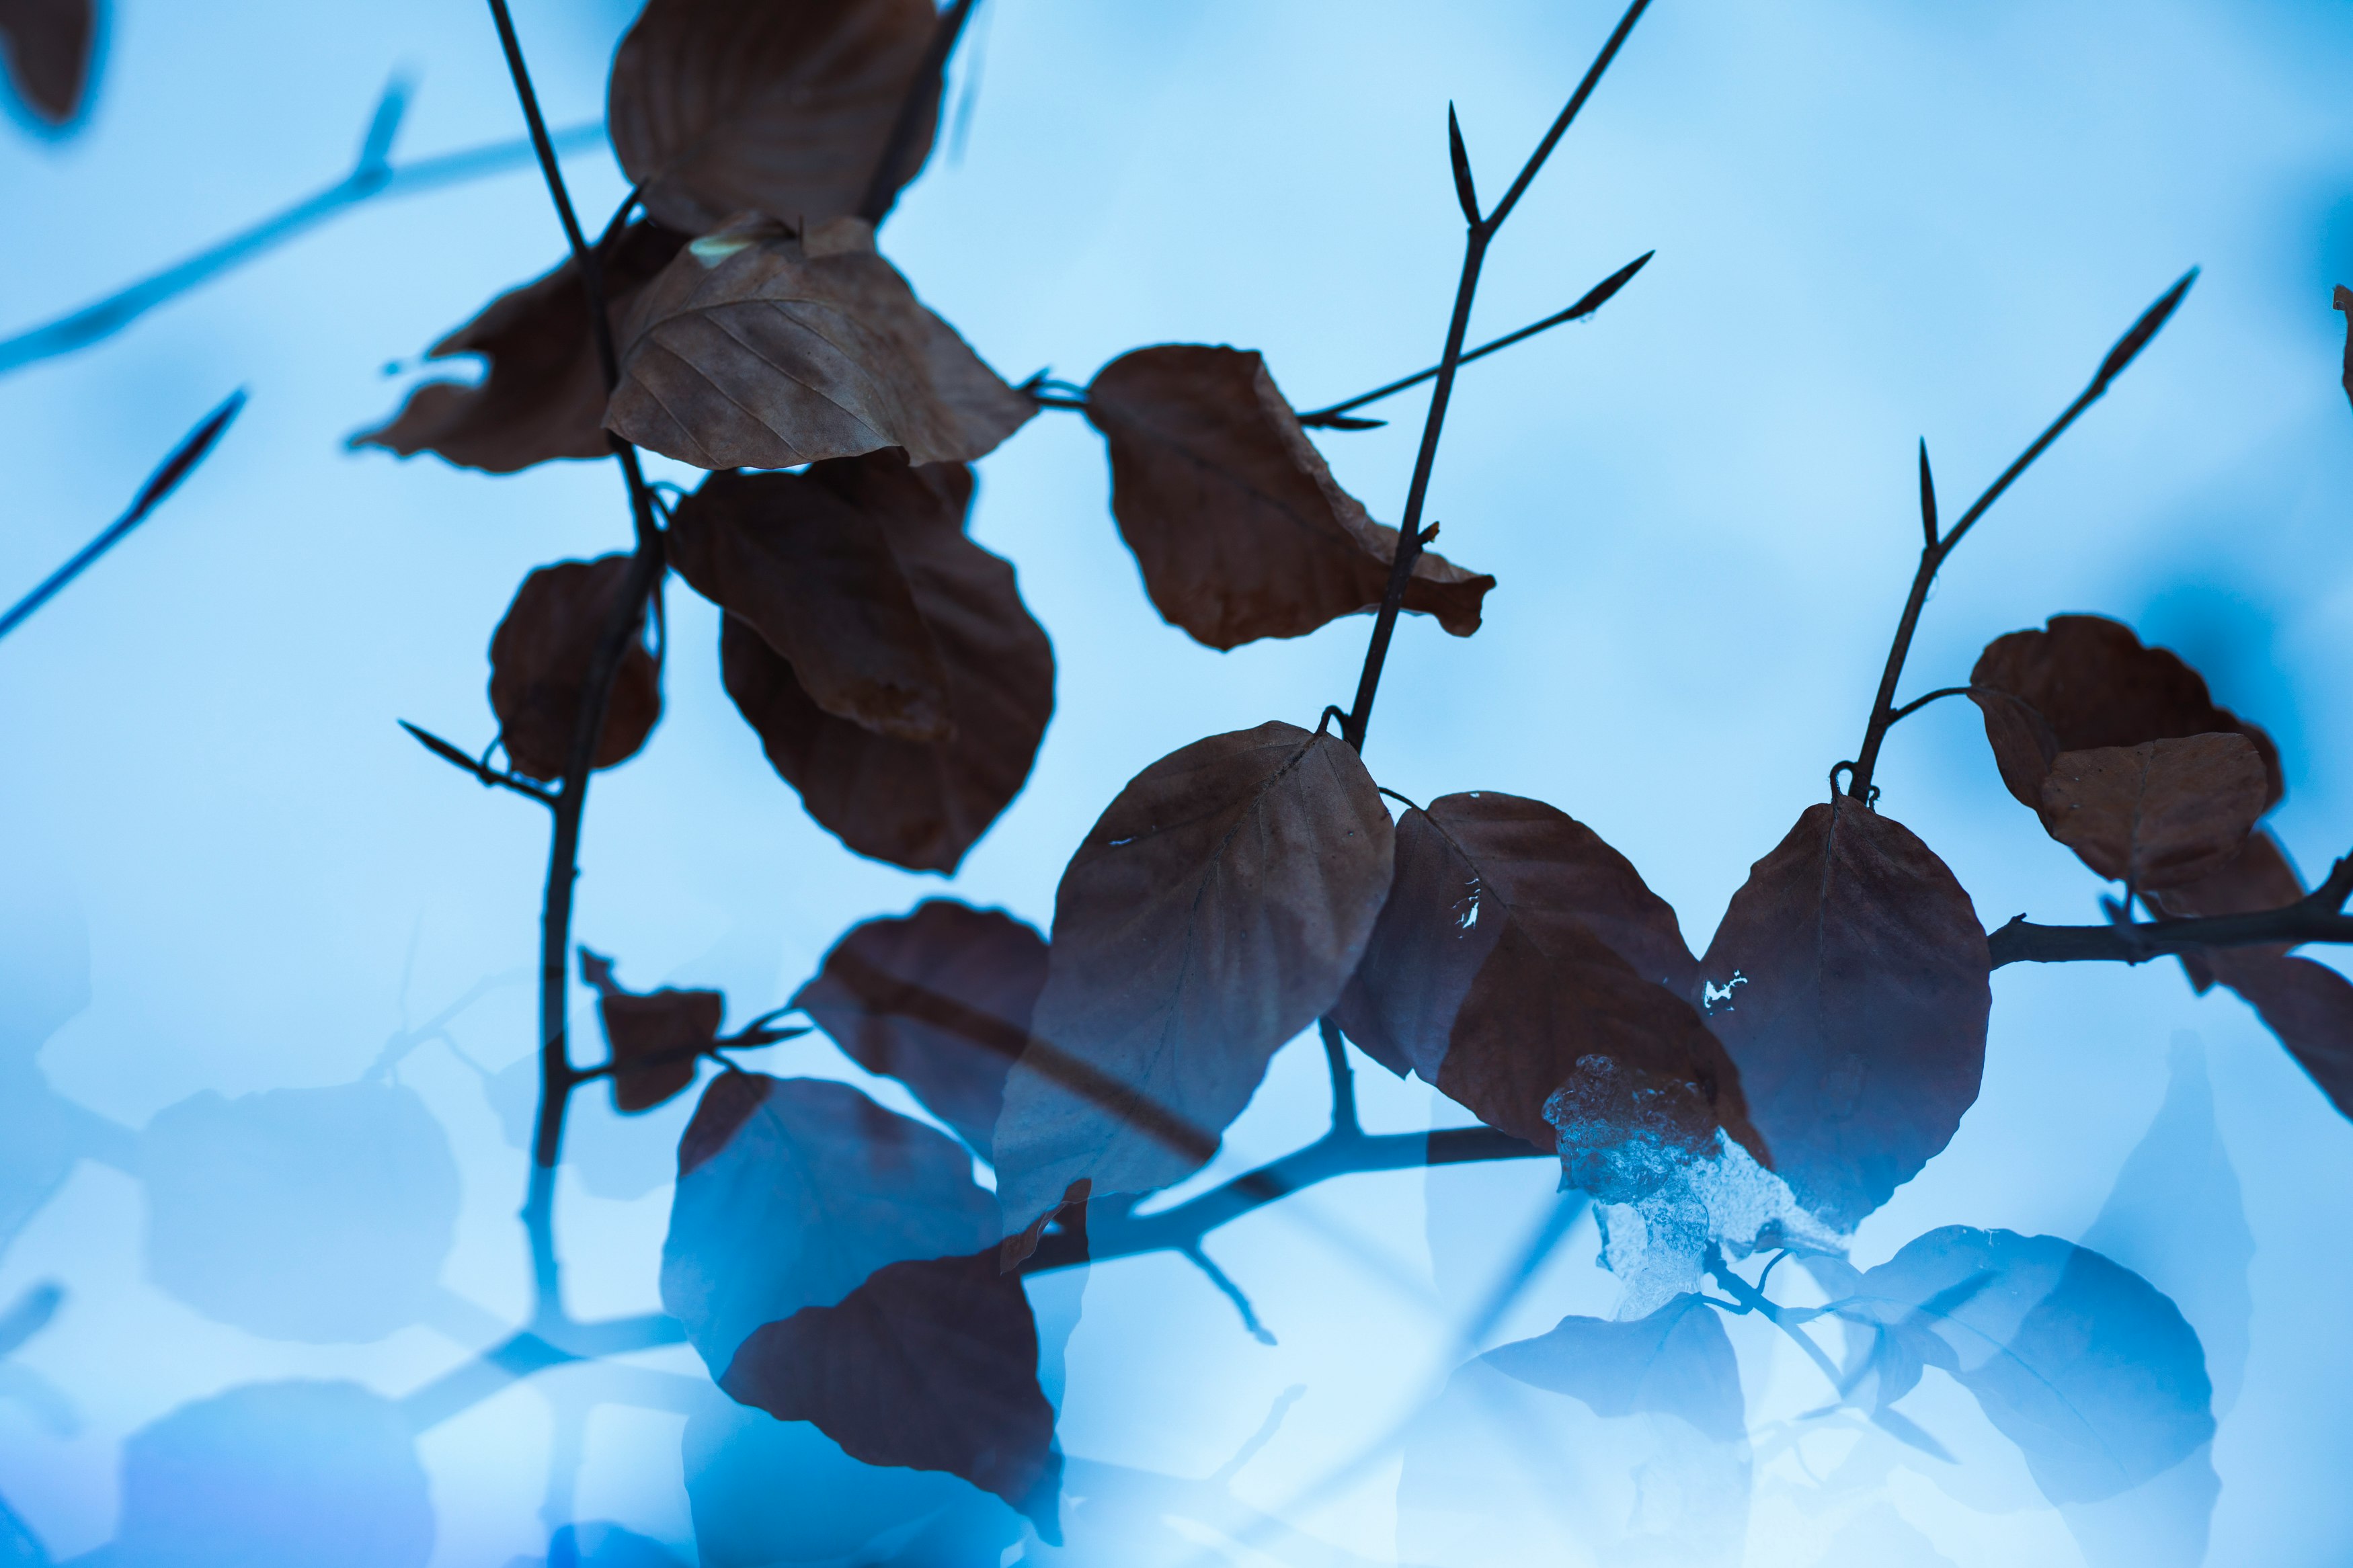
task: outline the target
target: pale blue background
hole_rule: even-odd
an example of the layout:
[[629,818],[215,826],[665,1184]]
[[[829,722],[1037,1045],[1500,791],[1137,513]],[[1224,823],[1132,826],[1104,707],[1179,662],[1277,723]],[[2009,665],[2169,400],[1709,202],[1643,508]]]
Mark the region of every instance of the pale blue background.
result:
[[[2061,610],[2100,610],[2180,649],[2286,756],[2280,830],[2309,875],[2353,841],[2353,427],[2329,287],[2353,278],[2353,11],[2277,0],[1661,0],[1506,232],[1473,331],[1485,337],[1555,309],[1655,247],[1658,259],[1595,323],[1566,329],[1466,373],[1430,514],[1444,550],[1501,579],[1484,630],[1467,643],[1405,626],[1366,759],[1383,783],[1414,797],[1482,786],[1542,795],[1597,826],[1677,908],[1700,946],[1747,867],[1852,753],[1915,549],[1914,440],[1928,437],[1949,515],[2076,391],[2124,326],[2189,264],[2206,269],[2158,344],[1971,538],[1931,602],[1908,690],[1960,680],[1986,639]],[[553,263],[561,235],[527,172],[413,201],[380,203],[76,355],[0,379],[0,599],[30,585],[119,509],[157,456],[232,385],[252,405],[212,460],[146,530],[0,648],[4,903],[12,953],[47,954],[63,910],[88,921],[90,1005],[37,1058],[69,1105],[114,1124],[0,1253],[0,1304],[55,1279],[69,1294],[56,1321],[0,1367],[0,1490],[62,1562],[114,1535],[122,1438],[175,1408],[239,1384],[348,1377],[397,1397],[490,1342],[523,1305],[522,1155],[501,1130],[531,1033],[540,816],[425,757],[393,724],[405,716],[479,745],[490,736],[483,648],[515,582],[535,563],[626,543],[616,476],[581,464],[510,479],[345,453],[399,399],[385,374],[496,291]],[[921,293],[1003,373],[1083,378],[1116,352],[1158,340],[1261,348],[1297,403],[1313,405],[1419,367],[1435,355],[1459,256],[1442,117],[1451,97],[1491,196],[1586,64],[1614,8],[1481,0],[1476,5],[987,2],[953,91],[982,63],[960,163],[937,161],[885,232]],[[2191,994],[2177,971],[2002,971],[1984,1091],[1950,1150],[1864,1226],[1858,1262],[1947,1222],[2086,1233],[2166,1094],[2176,1031],[2201,1037],[2253,1260],[2227,1204],[2142,1221],[2117,1254],[2201,1314],[2210,1349],[2243,1342],[2243,1385],[2215,1445],[2215,1563],[2336,1561],[2353,1527],[2353,1134],[2243,1009]],[[1250,1505],[1357,1556],[1275,1542],[1252,1562],[1386,1560],[1395,1464],[1302,1506],[1293,1501],[1430,1393],[1457,1354],[1450,1331],[1546,1199],[1535,1163],[1446,1177],[1364,1177],[1221,1233],[1210,1247],[1281,1339],[1262,1347],[1188,1265],[1162,1258],[1104,1268],[1071,1348],[1063,1442],[1078,1459],[1207,1476],[1295,1384],[1306,1392],[1230,1483]],[[184,254],[338,175],[396,68],[420,81],[401,155],[458,149],[518,133],[487,16],[469,0],[114,6],[97,104],[78,138],[0,137],[0,331],[37,323]],[[160,1111],[205,1093],[349,1085],[385,1063],[429,1111],[455,1163],[454,1239],[420,1321],[360,1345],[291,1342],[212,1321],[148,1279],[153,1142],[134,1137]],[[1345,700],[1365,623],[1219,655],[1161,625],[1105,513],[1101,446],[1082,421],[1046,414],[983,464],[977,535],[1014,563],[1057,645],[1059,713],[1027,792],[947,889],[1044,922],[1062,858],[1118,785],[1154,757],[1201,735]],[[724,987],[733,1019],[779,1004],[849,923],[942,889],[849,855],[807,821],[718,689],[713,612],[673,588],[668,713],[639,760],[599,776],[584,853],[580,939],[619,957],[625,979]],[[1973,713],[1946,703],[1905,724],[1882,765],[1885,808],[1947,858],[1988,922],[2094,918],[2095,883],[1999,786]],[[664,1182],[685,1101],[625,1127],[586,1094],[561,1200],[575,1307],[585,1315],[653,1306]],[[563,1374],[508,1391],[421,1442],[447,1565],[544,1552],[550,1402],[600,1396]],[[589,1416],[575,1506],[686,1553],[681,1418],[657,1381]],[[519,0],[518,16],[559,124],[596,117],[623,5]],[[1908,1476],[1886,1502],[1957,1563],[2071,1562],[2068,1536],[2044,1510],[1980,1514]],[[1293,1047],[1237,1128],[1214,1175],[1312,1135],[1324,1085],[1312,1042]],[[1813,1563],[1856,1499],[1810,1514],[1801,1475],[1761,1472],[1751,1562]],[[1394,520],[1419,403],[1324,445],[1342,483]],[[1608,1310],[1584,1225],[1491,1341]],[[1770,1338],[1736,1327],[1761,1422],[1823,1395]],[[1195,1521],[1075,1540],[1069,1562],[1164,1561],[1219,1538]],[[1426,1094],[1367,1075],[1368,1118],[1430,1123]],[[570,163],[584,209],[608,211],[620,184],[600,152]],[[856,1075],[812,1045],[773,1052],[774,1068]],[[488,981],[442,1039],[402,1040]]]

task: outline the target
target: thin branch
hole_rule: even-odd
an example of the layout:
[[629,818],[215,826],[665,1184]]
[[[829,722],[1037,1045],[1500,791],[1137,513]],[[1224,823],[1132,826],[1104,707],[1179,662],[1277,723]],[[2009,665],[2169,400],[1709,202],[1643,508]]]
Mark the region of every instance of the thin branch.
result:
[[[195,254],[74,311],[0,340],[0,375],[86,348],[119,331],[140,317],[332,219],[375,199],[423,194],[530,165],[535,151],[529,140],[512,141],[392,165],[380,161],[387,106],[398,100],[388,91],[371,125],[371,137],[355,166],[343,178]],[[564,153],[584,152],[604,143],[602,123],[586,123],[555,131],[550,140]]]
[[1428,538],[1421,526],[1423,509],[1455,377],[1461,363],[1469,319],[1487,247],[1600,79],[1650,1],[1633,0],[1564,109],[1493,211],[1467,226],[1464,254],[1457,290],[1398,531],[1398,541],[1389,579],[1368,644],[1355,700],[1342,731],[1351,748],[1361,752],[1385,662],[1405,593]]
[[1761,1286],[1751,1286],[1730,1267],[1715,1243],[1710,1245],[1704,1264],[1705,1270],[1738,1304],[1740,1311],[1758,1313],[1799,1347],[1836,1390],[1844,1388],[1840,1370],[1818,1343],[1800,1331],[1794,1317],[1762,1293]]
[[2158,956],[2203,949],[2316,942],[2353,943],[2353,917],[2341,912],[2348,897],[2353,897],[2353,855],[2337,860],[2326,882],[2305,899],[2279,909],[2249,913],[2093,926],[2052,926],[2031,923],[2021,915],[1989,935],[1993,967],[2021,962],[2045,963],[2105,961],[2136,964]]
[[[1555,327],[1591,316],[1645,266],[1656,252],[1649,251],[1612,274],[1567,308],[1462,353],[1458,364],[1468,364]],[[1351,429],[1377,427],[1383,421],[1348,419],[1350,411],[1436,378],[1440,367],[1433,366],[1334,405],[1298,416],[1302,426]]]
[[1198,1239],[1179,1249],[1234,1306],[1246,1331],[1261,1344],[1274,1347],[1279,1342],[1258,1317],[1247,1294],[1208,1256]]
[[934,123],[945,66],[974,6],[974,0],[954,0],[937,22],[923,56],[903,96],[886,143],[871,174],[856,215],[877,226],[889,213],[902,184],[921,169],[908,170],[903,179],[899,173],[908,158],[929,110]]
[[[557,795],[542,914],[540,1016],[541,1091],[523,1217],[533,1253],[535,1328],[565,1322],[554,1230],[554,1176],[568,1097],[578,1080],[567,1050],[568,952],[579,840],[592,765],[622,659],[664,571],[663,540],[634,446],[608,436],[628,488],[637,542],[628,571],[584,674],[572,742]],[[617,384],[617,367],[598,260],[581,229],[536,99],[506,0],[488,1],[546,186],[582,278],[607,388]]]
[[16,629],[113,546],[137,527],[206,456],[246,402],[246,394],[241,390],[232,394],[182,441],[143,485],[130,509],[0,617],[0,638]]
[[1876,763],[1886,731],[1895,718],[1894,697],[1928,593],[1942,564],[1978,521],[2007,489],[2105,391],[2166,323],[2199,274],[2194,267],[2147,309],[2109,353],[2084,391],[2003,471],[1941,539],[1935,537],[1934,498],[1923,441],[1921,451],[1924,527],[1927,536],[1870,713],[1863,742],[1852,769],[1847,794],[1868,803]]
[[1508,1159],[1552,1157],[1531,1143],[1485,1126],[1430,1131],[1325,1138],[1180,1205],[1145,1215],[1095,1215],[1090,1219],[1091,1236],[1082,1244],[1058,1234],[1048,1234],[1021,1268],[1024,1273],[1041,1272],[1162,1250],[1186,1251],[1209,1232],[1266,1205],[1324,1181],[1346,1174]]
[[553,809],[557,805],[556,797],[541,786],[511,773],[492,769],[448,742],[405,720],[396,722],[431,752],[479,779],[487,787],[503,787]]
[[1353,1070],[1340,1030],[1329,1016],[1318,1019],[1319,1035],[1324,1050],[1332,1088],[1332,1122],[1330,1137],[1345,1138],[1358,1136],[1362,1131],[1356,1105]]

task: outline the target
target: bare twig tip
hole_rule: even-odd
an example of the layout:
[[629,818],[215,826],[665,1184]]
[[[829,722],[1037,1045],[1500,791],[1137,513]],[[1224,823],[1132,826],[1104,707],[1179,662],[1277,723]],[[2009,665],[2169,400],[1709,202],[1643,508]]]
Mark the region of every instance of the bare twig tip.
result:
[[1450,102],[1448,109],[1448,124],[1451,163],[1458,199],[1467,223],[1475,227],[1481,220],[1471,165],[1453,105]]

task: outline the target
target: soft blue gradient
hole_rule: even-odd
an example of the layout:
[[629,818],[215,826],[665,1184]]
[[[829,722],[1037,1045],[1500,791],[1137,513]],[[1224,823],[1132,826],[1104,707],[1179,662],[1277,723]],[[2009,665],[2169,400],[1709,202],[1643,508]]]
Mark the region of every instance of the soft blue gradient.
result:
[[[2278,0],[1658,2],[1493,254],[1473,336],[1546,315],[1643,249],[1658,258],[1604,312],[1466,371],[1430,500],[1449,554],[1502,579],[1475,639],[1402,626],[1366,760],[1408,796],[1495,787],[1553,800],[1630,855],[1702,945],[1733,890],[1854,746],[1917,544],[1914,442],[1926,435],[1949,516],[2068,400],[2133,316],[2193,262],[2204,275],[2156,346],[1980,526],[1929,605],[1906,691],[1958,682],[1985,640],[2066,609],[2117,614],[2185,653],[2287,753],[2280,831],[2308,875],[2353,841],[2353,439],[2328,286],[2353,274],[2353,12]],[[55,1318],[0,1364],[0,1493],[60,1563],[119,1541],[112,1563],[207,1563],[175,1458],[335,1426],[348,1464],[383,1467],[375,1546],[416,1529],[401,1455],[378,1452],[381,1408],[492,1342],[525,1306],[521,1131],[543,821],[422,753],[394,720],[487,742],[484,646],[517,581],[538,562],[624,547],[628,520],[610,466],[565,463],[506,480],[342,447],[402,395],[384,374],[561,249],[537,180],[524,172],[356,211],[74,355],[0,379],[8,483],[0,600],[31,585],[119,511],[155,459],[235,385],[253,401],[216,454],[144,529],[0,647],[1,1310],[43,1280],[67,1291]],[[1342,397],[1435,357],[1459,251],[1442,121],[1454,101],[1484,190],[1500,192],[1615,17],[1598,4],[986,4],[953,92],[984,62],[962,163],[937,161],[884,233],[893,259],[1001,373],[1083,378],[1117,352],[1162,340],[1255,346],[1302,406]],[[1862,1229],[1860,1268],[1947,1224],[2087,1239],[2173,1294],[2231,1391],[2214,1443],[2213,1563],[2327,1564],[2351,1534],[2353,1133],[2241,1005],[2161,965],[2000,971],[1984,1092],[1949,1150]],[[1098,1268],[1066,1352],[1071,1549],[1039,1562],[1155,1565],[1252,1532],[1250,1563],[1394,1561],[1398,1427],[1464,1356],[1612,1303],[1584,1221],[1478,1346],[1454,1337],[1548,1205],[1552,1175],[1533,1163],[1336,1183],[1254,1215],[1208,1243],[1281,1342],[1261,1346],[1198,1269],[1167,1257]],[[520,128],[486,12],[474,1],[194,6],[117,0],[96,108],[74,140],[0,135],[0,333],[76,309],[340,176],[388,74],[419,81],[398,156],[510,140]],[[1108,519],[1101,444],[1078,417],[1048,412],[983,464],[976,534],[1012,561],[1060,660],[1058,713],[1029,787],[946,890],[1045,922],[1062,860],[1122,782],[1179,743],[1347,699],[1367,623],[1219,656],[1157,621]],[[843,928],[944,887],[849,855],[805,817],[719,689],[714,612],[673,584],[667,714],[644,756],[596,783],[576,931],[638,982],[723,987],[733,1023],[782,1002]],[[693,1561],[684,1464],[736,1421],[682,1348],[512,1386],[421,1437],[439,1566],[537,1562],[566,1519],[584,1562]],[[1820,1376],[1764,1325],[1728,1321],[1758,1442],[1748,1563],[2074,1563],[2077,1540],[1966,1394],[1934,1373],[1904,1409],[1967,1461],[1958,1470],[1848,1430],[1767,1456],[1765,1431],[1825,1401]],[[2000,789],[1972,711],[1940,703],[1895,731],[1882,803],[1947,858],[1986,921],[2095,919],[2096,883]],[[628,1124],[581,1094],[559,1214],[575,1311],[650,1310],[683,1100]],[[517,5],[552,121],[595,118],[621,0]],[[1206,1182],[1304,1141],[1323,1118],[1324,1068],[1312,1038],[1283,1054]],[[1394,520],[1423,405],[1409,394],[1385,430],[1323,440],[1342,483]],[[908,1475],[804,1484],[881,1519],[969,1506],[970,1489]],[[1461,1115],[1366,1067],[1367,1121],[1400,1130]],[[584,211],[602,216],[622,190],[607,158],[569,161]],[[769,1070],[866,1079],[808,1041],[767,1052]],[[277,1204],[206,1207],[259,1161]],[[356,1196],[281,1189],[307,1167],[352,1182]],[[306,1095],[347,1121],[289,1119]]]

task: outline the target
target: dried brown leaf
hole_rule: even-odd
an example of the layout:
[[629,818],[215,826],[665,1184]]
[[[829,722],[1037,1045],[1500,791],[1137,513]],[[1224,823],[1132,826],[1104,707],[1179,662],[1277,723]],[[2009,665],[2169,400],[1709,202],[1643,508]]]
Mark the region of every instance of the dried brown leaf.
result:
[[[416,387],[394,420],[350,437],[351,447],[377,447],[406,457],[430,450],[454,464],[493,473],[512,473],[554,458],[601,458],[611,450],[602,425],[607,396],[577,268],[570,258],[543,277],[499,296],[470,321],[432,346],[427,359],[478,353],[487,363],[479,383],[436,380]],[[676,257],[686,237],[672,230],[640,222],[628,227],[602,265],[600,278],[616,341],[643,288]]]
[[799,237],[758,213],[745,213],[687,247],[640,296],[623,340],[621,380],[605,416],[607,427],[642,447],[705,468],[779,468],[899,446],[914,464],[972,461],[993,448],[1033,415],[1037,405],[996,376],[948,324],[920,304],[903,278],[875,251],[871,226],[852,217],[813,222]]
[[2009,633],[1988,646],[1971,672],[1971,685],[1991,690],[1971,695],[1981,710],[2004,784],[2023,805],[2041,810],[2042,780],[2058,752],[2137,745],[2142,742],[2231,731],[2245,735],[2261,755],[2267,775],[2266,807],[2279,800],[2283,787],[2276,747],[2263,731],[2213,703],[2202,679],[2169,650],[2144,647],[2129,627],[2105,616],[2065,615],[2052,617],[2044,629]]
[[[595,649],[630,572],[630,557],[616,553],[590,562],[564,562],[533,571],[521,586],[491,640],[490,700],[501,726],[501,740],[516,772],[536,780],[560,778],[572,747],[583,689]],[[592,765],[609,768],[636,754],[660,714],[659,666],[640,637],[632,636],[622,659]]]
[[[2179,918],[2260,912],[2286,907],[2306,896],[2303,881],[2274,837],[2265,829],[2249,834],[2230,858],[2192,883],[2151,892],[2147,900],[2164,915]],[[2191,951],[2179,955],[2197,991],[2203,994],[2216,980],[2206,953]],[[2282,957],[2291,950],[2286,943],[2232,950],[2243,954],[2262,952]]]
[[[949,738],[930,743],[897,739],[827,712],[802,689],[793,664],[776,653],[750,626],[730,616],[722,627],[722,661],[727,690],[761,739],[768,758],[818,821],[854,850],[912,869],[952,870],[1025,784],[1053,706],[1054,664],[1050,643],[1021,602],[1011,566],[965,536],[961,500],[955,510],[932,505],[875,511],[913,594],[914,605],[944,661]],[[969,474],[955,469],[928,482],[930,494],[970,497]],[[892,452],[855,460],[877,472],[904,463]]]
[[1059,1543],[1059,1491],[1062,1460],[1053,1443],[1055,1412],[1038,1386],[1039,1330],[1019,1275],[1001,1272],[995,1247],[975,1255],[886,1264],[836,1305],[809,1307],[748,1337],[718,1382],[731,1396],[785,1420],[809,1420],[859,1460],[954,1473],[999,1496],[1033,1520],[1048,1542]]
[[88,85],[97,30],[95,0],[0,0],[0,55],[5,55],[8,78],[23,103],[40,120],[53,128],[65,126],[79,115]]
[[997,910],[978,910],[949,900],[932,900],[903,918],[869,921],[852,929],[828,953],[818,973],[791,1001],[866,1070],[900,1079],[924,1107],[957,1131],[984,1157],[989,1156],[1007,1077],[1027,1042],[1034,1005],[1046,980],[1048,945],[1030,926]]
[[[631,183],[644,185],[645,210],[664,222],[700,234],[736,211],[753,207],[798,221],[855,213],[932,36],[936,14],[929,0],[796,0],[791,4],[745,5],[740,0],[649,0],[614,58],[607,116],[616,153]],[[902,184],[918,171],[935,132],[937,89],[927,96],[915,142],[902,167]]]
[[[1354,752],[1338,740],[1276,721],[1192,743],[1132,779],[1086,837],[1059,885],[1048,978],[1033,1020],[1034,1045],[1010,1074],[995,1140],[1006,1228],[1018,1234],[1059,1204],[1070,1183],[1089,1178],[1095,1194],[1151,1191],[1198,1170],[1256,1089],[1274,1051],[1333,1005],[1362,954],[1390,882],[1393,834],[1375,785]],[[1075,1083],[1042,1047],[1106,1077],[1125,1100]],[[1198,1133],[1173,1133],[1171,1121]]]
[[[1226,650],[1257,638],[1301,637],[1342,616],[1378,607],[1386,593],[1397,546],[1397,531],[1373,521],[1362,505],[1340,489],[1255,352],[1199,345],[1162,345],[1133,351],[1103,368],[1087,390],[1088,416],[1108,441],[1113,474],[1113,509],[1123,536],[1140,564],[1147,594],[1163,617],[1209,647]],[[1461,637],[1476,631],[1493,577],[1468,572],[1427,551],[1417,563],[1402,606],[1436,616],[1448,632]]]
[[1941,860],[1901,824],[1849,800],[1810,807],[1780,845],[1757,863],[1732,900],[1701,967],[1714,1002],[1707,1018],[1736,1063],[1750,1117],[1772,1150],[1775,1168],[1804,1205],[1841,1230],[1851,1229],[1947,1144],[1979,1088],[1989,1006],[1989,952],[1968,898]]
[[2262,757],[2244,734],[2223,732],[2059,753],[2042,783],[2041,814],[2048,831],[2103,876],[2141,890],[2187,885],[2217,869],[2237,851],[2265,808],[2268,780]]
[[1609,1201],[1632,1201],[1629,1153],[1665,1142],[1687,1158],[1711,1153],[1719,1124],[1763,1159],[1765,1147],[1746,1121],[1736,1069],[1687,999],[1697,990],[1697,971],[1670,908],[1644,885],[1632,866],[1588,828],[1547,805],[1493,791],[1448,795],[1398,820],[1393,883],[1364,958],[1333,1016],[1371,1055],[1411,1067],[1490,1124],[1564,1155],[1573,1181]]
[[957,464],[911,469],[895,451],[815,465],[806,473],[714,473],[677,508],[669,534],[670,563],[695,589],[756,631],[771,649],[790,663],[802,690],[825,711],[902,741],[936,742],[953,736],[942,652],[919,608],[880,514],[892,510],[926,519],[917,526],[959,528],[973,492],[970,470]]
[[644,1112],[664,1103],[691,1084],[699,1066],[698,1056],[714,1045],[723,1018],[724,995],[713,991],[663,988],[649,994],[630,992],[616,981],[611,962],[583,951],[583,974],[599,992],[599,1014],[612,1065],[611,1084],[615,1109],[624,1114]]
[[995,1204],[971,1179],[971,1156],[961,1144],[934,1128],[887,1110],[848,1084],[805,1079],[779,1079],[737,1071],[712,1077],[680,1143],[680,1173],[662,1254],[660,1297],[715,1376],[727,1369],[744,1341],[763,1324],[783,1321],[807,1307],[834,1305],[890,1263],[973,1253],[995,1242]]

